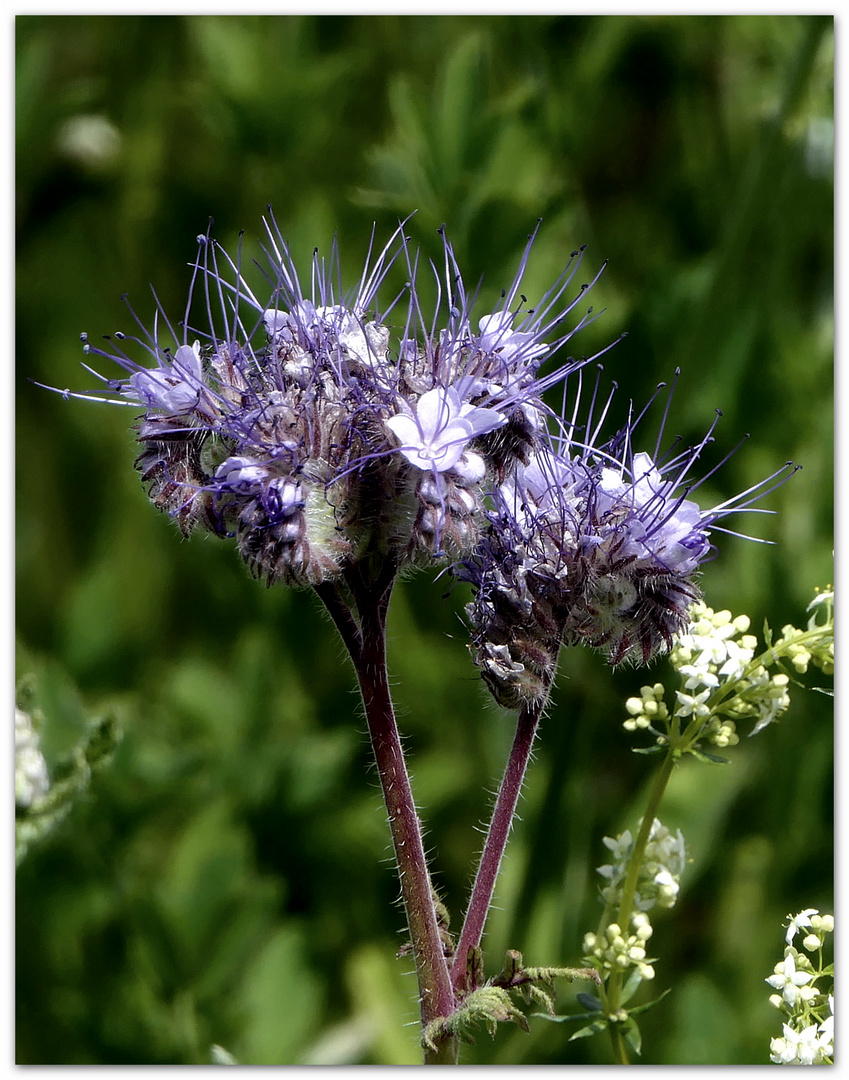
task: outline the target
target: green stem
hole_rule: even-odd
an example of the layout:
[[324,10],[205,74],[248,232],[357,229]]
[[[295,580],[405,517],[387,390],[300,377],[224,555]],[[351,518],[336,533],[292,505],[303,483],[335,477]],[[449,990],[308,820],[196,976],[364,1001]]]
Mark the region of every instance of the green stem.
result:
[[[621,929],[623,936],[627,938],[640,870],[643,863],[653,823],[656,817],[678,755],[674,748],[670,747],[666,757],[654,780],[647,804],[629,861],[616,920]],[[606,987],[606,1011],[610,1016],[620,1009],[623,984],[623,971],[613,971]],[[621,1064],[630,1063],[623,1034],[617,1025],[610,1025],[610,1030],[614,1055]]]
[[630,1058],[624,1036],[620,1027],[617,1025],[611,1027],[611,1036],[613,1048],[613,1053],[617,1064],[621,1064],[626,1065],[630,1064]]

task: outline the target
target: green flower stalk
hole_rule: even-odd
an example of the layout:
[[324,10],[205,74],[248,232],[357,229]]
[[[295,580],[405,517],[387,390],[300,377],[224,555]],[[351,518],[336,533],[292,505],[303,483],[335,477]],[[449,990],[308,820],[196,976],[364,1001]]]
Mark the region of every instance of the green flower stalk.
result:
[[[585,961],[595,967],[603,979],[598,998],[586,998],[596,1017],[573,1038],[608,1029],[617,1062],[628,1063],[630,1052],[639,1053],[640,1039],[634,1016],[643,1006],[629,1010],[625,1007],[641,982],[654,978],[654,968],[644,946],[652,934],[647,912],[655,907],[670,908],[675,904],[687,858],[683,836],[664,827],[657,816],[672,770],[687,753],[707,762],[724,761],[712,751],[738,744],[737,722],[754,721],[750,735],[758,734],[788,709],[790,683],[812,666],[829,675],[834,667],[834,592],[831,587],[818,591],[808,608],[809,618],[804,630],[786,624],[777,640],[765,626],[766,648],[758,652],[758,639],[749,633],[750,618],[712,609],[699,599],[689,609],[689,628],[675,637],[669,657],[681,683],[673,702],[667,702],[663,683],[642,686],[640,696],[627,699],[625,730],[654,734],[655,744],[638,752],[665,755],[650,789],[648,805],[634,838],[629,830],[603,841],[613,860],[597,869],[606,883],[600,891],[604,909],[597,931],[584,936]],[[773,1040],[772,1061],[813,1063],[828,1060],[831,1022],[822,1009],[834,999],[812,988],[814,980],[832,970],[816,966],[791,943],[801,928],[809,929],[802,948],[821,954],[824,935],[833,929],[833,919],[809,909],[790,919],[785,957],[767,981],[779,991],[770,1001],[790,1017],[781,1040]],[[815,1000],[819,1013],[807,1006]]]

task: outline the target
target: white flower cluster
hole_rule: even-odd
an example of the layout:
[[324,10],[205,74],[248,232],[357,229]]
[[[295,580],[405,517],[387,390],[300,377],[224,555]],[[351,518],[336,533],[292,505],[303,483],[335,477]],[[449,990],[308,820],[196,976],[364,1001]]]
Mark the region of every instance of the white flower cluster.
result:
[[834,600],[834,588],[830,586],[823,590],[817,589],[815,597],[806,610],[811,613],[806,630],[802,631],[790,625],[783,627],[780,642],[776,643],[776,648],[781,647],[798,673],[806,673],[811,662],[825,674],[833,674],[834,668],[833,612]]
[[677,706],[672,713],[664,700],[665,689],[661,683],[641,688],[641,696],[626,700],[627,717],[623,725],[627,731],[647,730],[656,735],[659,745],[668,741],[670,729],[678,730],[677,721],[684,720],[692,746],[702,739],[722,749],[739,743],[736,727],[740,720],[754,720],[752,736],[764,728],[788,709],[790,676],[785,672],[768,670],[782,660],[789,661],[796,673],[805,673],[811,663],[828,675],[834,672],[833,613],[833,589],[820,591],[808,608],[811,615],[805,630],[785,625],[780,638],[773,642],[767,629],[767,648],[757,656],[758,639],[749,633],[750,619],[745,614],[735,617],[727,610],[715,611],[700,600],[688,609],[691,622],[688,632],[677,636],[669,659],[683,681],[676,693]]
[[641,978],[649,981],[655,977],[655,970],[647,960],[645,946],[653,932],[648,916],[642,912],[634,912],[631,917],[632,933],[626,937],[617,923],[611,923],[598,935],[591,932],[585,935],[583,944],[586,961],[602,972],[624,971],[632,967],[637,969]]
[[[671,909],[676,902],[680,886],[680,878],[686,862],[684,838],[680,830],[674,834],[656,818],[652,824],[648,843],[640,868],[634,899],[636,911],[646,912],[656,905],[662,908]],[[634,844],[630,829],[616,838],[604,837],[603,842],[613,855],[613,862],[597,868],[597,872],[609,882],[601,890],[601,897],[607,905],[614,906],[619,903]]]
[[[770,996],[770,1003],[787,1016],[781,1036],[771,1039],[769,1060],[778,1064],[824,1064],[833,1062],[834,997],[833,993],[825,993],[816,985],[819,979],[830,978],[833,986],[833,967],[823,967],[822,951],[827,935],[834,931],[833,915],[820,915],[817,909],[806,909],[790,919],[787,930],[784,960],[776,964],[772,975],[765,980],[776,992]],[[799,932],[804,932],[801,952],[792,943]],[[815,953],[816,965],[810,956]]]
[[[747,633],[751,620],[745,615],[734,617],[726,610],[716,612],[701,601],[691,608],[692,623],[689,633],[680,636],[670,655],[672,666],[684,677],[683,691],[675,691],[680,705],[675,714],[681,717],[693,715],[706,717],[704,736],[720,749],[734,745],[739,741],[734,720],[753,715],[757,716],[753,734],[769,724],[789,706],[788,676],[781,671],[771,676],[764,665],[753,661],[758,644],[757,637]],[[711,716],[712,709],[707,703],[720,685],[736,691],[732,699],[724,702],[725,717]]]
[[40,741],[29,714],[16,707],[15,714],[15,799],[17,807],[28,808],[45,796],[49,788],[49,777],[46,763],[40,748]]

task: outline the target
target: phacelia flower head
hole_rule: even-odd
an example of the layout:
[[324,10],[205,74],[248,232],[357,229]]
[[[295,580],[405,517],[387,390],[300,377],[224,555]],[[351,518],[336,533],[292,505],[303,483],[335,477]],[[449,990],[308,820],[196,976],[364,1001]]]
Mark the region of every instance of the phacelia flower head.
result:
[[[314,254],[307,288],[272,216],[265,221],[265,292],[255,291],[242,271],[241,248],[234,259],[208,234],[200,236],[184,319],[174,325],[158,304],[154,324],[133,338],[118,333],[97,347],[82,335],[86,352],[116,362],[127,373],[117,380],[101,375],[108,393],[75,395],[120,403],[141,410],[136,425],[140,449],[136,463],[153,504],[170,514],[186,534],[198,526],[235,541],[252,572],[268,581],[309,587],[333,580],[362,559],[377,557],[392,566],[469,556],[481,537],[485,491],[504,482],[537,449],[547,409],[540,394],[587,361],[570,359],[541,375],[541,368],[589,318],[591,310],[570,323],[570,316],[589,285],[571,286],[583,253],[574,252],[564,273],[533,310],[519,291],[536,232],[530,236],[515,278],[496,310],[475,314],[449,241],[442,231],[443,267],[430,266],[437,283],[436,314],[426,317],[418,293],[419,259],[400,226],[380,251],[372,242],[358,283],[342,292],[336,245],[328,262]],[[390,289],[390,278],[400,269],[406,278]]]
[[690,497],[704,480],[693,479],[695,465],[712,436],[715,423],[698,446],[661,452],[662,428],[652,452],[634,449],[646,409],[605,442],[598,436],[612,403],[612,393],[596,419],[597,385],[585,423],[577,425],[580,391],[572,420],[556,436],[541,436],[529,456],[495,492],[487,535],[459,573],[475,586],[475,598],[468,608],[473,638],[473,655],[498,702],[513,709],[546,698],[561,644],[586,644],[603,651],[609,663],[646,662],[672,646],[673,638],[687,626],[691,604],[699,597],[698,569],[712,553],[711,532],[727,514],[746,509],[789,474],[788,466],[732,501],[704,510]]

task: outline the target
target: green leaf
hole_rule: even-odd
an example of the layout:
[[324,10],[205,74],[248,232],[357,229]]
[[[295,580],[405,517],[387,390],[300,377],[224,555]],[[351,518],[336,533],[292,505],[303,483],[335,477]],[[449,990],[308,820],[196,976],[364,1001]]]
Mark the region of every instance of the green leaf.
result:
[[513,1003],[507,991],[500,987],[488,985],[470,993],[450,1016],[437,1018],[428,1024],[422,1035],[423,1044],[436,1052],[438,1043],[453,1035],[467,1043],[475,1044],[471,1032],[477,1025],[483,1023],[490,1035],[494,1036],[499,1022],[514,1022],[525,1031],[529,1030],[527,1018]]
[[583,992],[579,992],[576,997],[580,1004],[591,1012],[599,1012],[603,1010],[603,1004],[598,998],[593,995]]
[[629,1016],[634,1016],[642,1013],[653,1007],[666,997],[671,992],[671,988],[668,988],[657,997],[634,1008],[629,1010]]
[[730,764],[729,759],[694,748],[690,748],[689,753],[698,760],[708,764]]
[[624,984],[621,995],[621,1004],[626,1004],[633,996],[643,981],[643,978],[638,968],[634,968]]
[[629,1047],[639,1056],[641,1053],[641,1033],[638,1025],[633,1019],[630,1014],[628,1019],[624,1024],[624,1038]]
[[608,1021],[606,1020],[597,1020],[573,1033],[569,1040],[570,1042],[581,1038],[585,1038],[605,1031],[608,1025]]

